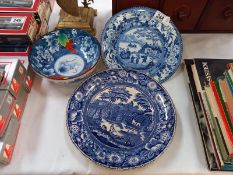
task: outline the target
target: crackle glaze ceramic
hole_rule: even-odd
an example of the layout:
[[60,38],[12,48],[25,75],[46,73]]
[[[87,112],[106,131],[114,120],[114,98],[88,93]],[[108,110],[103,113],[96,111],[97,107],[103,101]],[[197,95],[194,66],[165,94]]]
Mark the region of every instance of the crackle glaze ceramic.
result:
[[72,141],[81,152],[89,158],[97,163],[111,168],[124,169],[134,168],[148,163],[155,159],[164,152],[173,137],[176,124],[176,115],[172,100],[164,88],[151,78],[144,74],[131,70],[115,69],[98,73],[85,81],[79,88],[75,90],[68,103],[67,112],[67,124],[68,132]]
[[96,64],[100,55],[100,46],[97,40],[93,36],[88,33],[78,29],[61,29],[54,31],[47,34],[35,42],[30,52],[29,59],[30,64],[36,73],[51,80],[63,82],[67,80],[69,82],[76,81],[80,78],[83,78]]
[[112,68],[124,68],[139,71],[148,75],[161,83],[165,81],[171,77],[177,69],[180,64],[182,55],[182,42],[180,34],[177,29],[166,15],[157,10],[143,7],[138,7],[125,10],[118,13],[111,18],[109,20],[106,24],[101,36],[102,50],[102,57],[107,67]]

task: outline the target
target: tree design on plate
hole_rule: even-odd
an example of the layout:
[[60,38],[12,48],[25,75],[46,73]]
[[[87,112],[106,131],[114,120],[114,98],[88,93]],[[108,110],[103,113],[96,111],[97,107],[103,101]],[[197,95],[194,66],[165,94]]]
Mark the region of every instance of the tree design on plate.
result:
[[98,93],[92,98],[87,110],[87,116],[89,117],[87,121],[90,130],[97,140],[98,140],[104,144],[114,148],[130,148],[138,146],[143,143],[148,135],[152,132],[154,124],[153,117],[155,111],[151,103],[147,99],[145,95],[137,89],[132,87],[118,86],[116,87],[110,87]]
[[162,60],[164,53],[163,42],[154,31],[144,28],[134,28],[127,31],[120,36],[119,39],[118,47],[119,55],[118,59],[124,65],[128,65],[126,66],[140,70],[142,70],[149,69],[155,66],[160,68],[160,64],[164,61]]

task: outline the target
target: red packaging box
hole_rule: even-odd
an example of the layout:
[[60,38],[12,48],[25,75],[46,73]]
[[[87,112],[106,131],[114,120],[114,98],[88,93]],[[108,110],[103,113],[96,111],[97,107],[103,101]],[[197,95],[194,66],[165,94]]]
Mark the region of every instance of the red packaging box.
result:
[[21,88],[17,99],[16,99],[12,114],[12,117],[16,118],[19,122],[21,120],[24,110],[28,96],[28,93],[25,88]]
[[36,21],[32,14],[20,13],[0,13],[0,52],[17,52],[15,51],[21,52],[25,52],[28,48],[30,44],[31,43],[36,39],[36,35],[38,31],[39,27],[39,26]]
[[3,136],[0,140],[0,163],[3,164],[7,164],[11,161],[15,145],[18,133],[20,126],[20,124],[16,118],[13,117],[12,116],[8,126],[7,127],[6,131]]
[[23,54],[17,53],[19,54],[4,54],[6,55],[2,54],[2,56],[0,53],[0,62],[1,60],[2,59],[6,59],[4,60],[9,59],[20,60],[21,64],[22,63],[26,70],[26,73],[23,81],[23,85],[24,87],[28,93],[30,92],[32,87],[35,75],[35,73],[29,64],[28,58],[28,54],[24,53]]
[[5,71],[5,67],[2,67],[0,64],[0,85],[2,81],[4,76]]
[[2,137],[5,131],[10,119],[10,117],[12,113],[15,101],[14,97],[8,92],[10,91],[4,90],[0,90],[0,137]]
[[25,79],[26,70],[22,63],[19,60],[15,59],[0,59],[0,65],[3,66],[4,66],[4,76],[2,81],[1,82],[0,86],[0,90],[9,90],[10,93],[16,98],[17,98],[19,91],[23,83],[24,77]]
[[24,52],[0,52],[0,58],[4,58],[7,57],[11,58],[13,56],[19,56],[22,57],[20,56],[24,57],[29,55],[29,52],[31,47],[29,45]]
[[[35,19],[40,23],[40,20],[43,15],[44,11],[44,1],[46,0],[34,0],[32,5],[21,7],[17,7],[16,5],[12,5],[16,3],[14,1],[12,4],[8,5],[2,5],[2,7],[0,7],[0,11],[3,12],[8,12],[6,13],[10,12],[23,13],[27,13],[34,14]],[[16,0],[19,1],[20,3],[20,0]],[[22,4],[22,0],[21,0],[21,2]],[[11,1],[13,0],[8,0]]]
[[24,66],[26,69],[26,74],[24,79],[23,84],[25,88],[28,93],[30,92],[32,87],[35,75],[35,73],[29,64],[28,57],[28,56],[26,57],[21,57],[19,58],[21,62]]
[[32,87],[35,75],[35,73],[31,67],[32,66],[29,66],[26,74],[24,82],[24,86],[29,94],[29,92],[30,92]]

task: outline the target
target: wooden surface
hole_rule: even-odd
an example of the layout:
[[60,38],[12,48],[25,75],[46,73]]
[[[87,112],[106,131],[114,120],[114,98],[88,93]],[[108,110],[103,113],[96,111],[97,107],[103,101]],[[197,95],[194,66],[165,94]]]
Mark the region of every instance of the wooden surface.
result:
[[112,0],[113,10],[113,14],[114,14],[124,9],[137,6],[144,6],[160,10],[165,14],[171,17],[172,20],[181,32],[188,33],[209,33],[207,32],[214,33],[233,32],[233,0]]
[[124,9],[136,6],[144,6],[152,8],[157,8],[155,9],[159,8],[159,0],[113,0],[113,12],[114,14]]
[[178,28],[184,30],[194,30],[198,22],[200,17],[202,14],[203,9],[205,6],[207,2],[207,0],[178,0],[172,1],[166,0],[161,6],[161,10],[168,16],[170,16],[175,23]]
[[233,1],[231,0],[211,0],[211,3],[209,3],[203,15],[201,21],[200,19],[200,24],[198,28],[202,31],[209,30],[216,30],[223,31],[223,30],[231,32],[233,31]]

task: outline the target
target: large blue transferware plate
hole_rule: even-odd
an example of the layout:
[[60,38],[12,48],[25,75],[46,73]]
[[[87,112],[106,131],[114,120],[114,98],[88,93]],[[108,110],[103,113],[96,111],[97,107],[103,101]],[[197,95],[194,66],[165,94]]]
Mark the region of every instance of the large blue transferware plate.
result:
[[51,80],[64,80],[77,78],[82,76],[91,70],[96,64],[99,58],[100,54],[100,45],[96,38],[84,31],[77,29],[60,29],[49,33],[45,35],[35,42],[30,52],[29,59],[30,64],[35,71],[37,73],[43,77],[47,78]]
[[176,115],[172,100],[164,88],[151,78],[144,74],[131,70],[115,69],[98,73],[85,81],[79,88],[75,90],[68,103],[67,112],[67,124],[68,132],[74,145],[85,155],[92,160],[107,167],[121,169],[126,169],[138,167],[146,164],[154,160],[163,153],[172,139],[174,134],[176,123]]
[[132,69],[146,74],[153,78],[157,81],[161,83],[169,79],[176,71],[180,64],[182,56],[182,40],[179,32],[169,18],[158,10],[142,7],[137,7],[124,10],[111,17],[106,24],[101,36],[102,50],[102,57],[107,67],[112,68],[119,68]]

